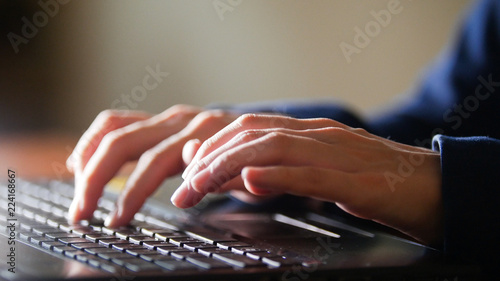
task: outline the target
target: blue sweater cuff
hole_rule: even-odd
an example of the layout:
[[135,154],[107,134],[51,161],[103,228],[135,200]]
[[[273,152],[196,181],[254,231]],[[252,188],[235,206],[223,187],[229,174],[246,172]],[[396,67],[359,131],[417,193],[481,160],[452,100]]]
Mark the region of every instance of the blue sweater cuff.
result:
[[498,225],[500,218],[498,207],[500,203],[500,140],[486,137],[450,137],[437,134],[433,139],[433,149],[440,151],[441,157],[442,179],[442,194],[444,210],[444,251],[447,256],[466,262],[473,261],[482,265],[488,271],[497,267],[499,261],[500,243],[491,243],[500,239],[500,231]]

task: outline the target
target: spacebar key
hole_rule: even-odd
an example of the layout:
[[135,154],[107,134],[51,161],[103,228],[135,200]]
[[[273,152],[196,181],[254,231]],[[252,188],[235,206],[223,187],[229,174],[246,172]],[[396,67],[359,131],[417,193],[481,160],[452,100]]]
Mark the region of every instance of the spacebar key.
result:
[[248,267],[263,266],[267,266],[267,265],[257,260],[252,259],[245,256],[232,253],[225,253],[217,254],[219,253],[215,253],[211,256],[214,258],[225,262],[237,267],[243,267],[241,268]]

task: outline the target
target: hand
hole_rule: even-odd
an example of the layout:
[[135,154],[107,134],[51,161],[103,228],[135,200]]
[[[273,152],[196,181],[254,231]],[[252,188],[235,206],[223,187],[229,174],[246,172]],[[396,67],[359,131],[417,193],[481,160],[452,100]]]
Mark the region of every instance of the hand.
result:
[[269,116],[248,114],[239,118],[203,143],[183,174],[185,180],[172,197],[172,202],[179,207],[185,208],[196,205],[205,194],[212,192],[222,192],[234,189],[245,189],[252,194],[261,195],[284,193],[310,197],[335,203],[344,210],[358,217],[370,219],[397,229],[423,242],[431,243],[438,240],[442,234],[442,225],[440,154],[432,150],[400,144],[371,134],[361,129],[354,129],[329,119],[296,119],[280,116]]
[[123,191],[117,201],[116,208],[106,220],[106,224],[111,227],[116,227],[128,223],[142,206],[144,202],[166,178],[181,172],[191,160],[202,141],[209,137],[233,121],[238,116],[220,111],[204,111],[197,107],[177,105],[155,116],[135,111],[105,111],[99,114],[88,130],[84,133],[67,161],[67,166],[75,175],[75,196],[69,211],[70,220],[75,221],[91,218],[103,189],[105,185],[119,170],[125,163],[138,159],[137,166],[130,176]]

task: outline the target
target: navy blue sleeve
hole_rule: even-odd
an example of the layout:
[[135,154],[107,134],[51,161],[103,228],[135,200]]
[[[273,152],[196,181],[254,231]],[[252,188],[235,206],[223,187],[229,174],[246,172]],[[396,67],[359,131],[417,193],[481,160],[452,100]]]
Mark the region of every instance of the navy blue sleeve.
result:
[[484,137],[466,137],[462,138],[437,135],[433,140],[433,146],[435,150],[439,150],[441,155],[442,179],[442,192],[444,215],[444,252],[449,256],[461,261],[480,264],[491,275],[500,262],[500,229],[499,225],[500,219],[500,140]]

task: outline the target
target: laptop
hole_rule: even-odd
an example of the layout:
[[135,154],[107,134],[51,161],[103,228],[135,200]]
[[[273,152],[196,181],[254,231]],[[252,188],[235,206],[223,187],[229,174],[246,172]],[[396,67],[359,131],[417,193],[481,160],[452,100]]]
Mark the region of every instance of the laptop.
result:
[[93,219],[72,225],[66,221],[67,211],[73,195],[73,184],[51,180],[31,181],[16,178],[10,187],[6,181],[0,185],[0,224],[3,230],[0,236],[0,280],[295,280],[477,280],[478,268],[447,262],[437,250],[421,245],[379,225],[349,216],[329,204],[291,196],[286,196],[258,205],[244,204],[228,196],[210,196],[197,207],[186,210],[176,209],[160,192],[147,201],[128,226],[115,229],[106,228],[102,222],[113,207],[117,194],[112,188],[108,188],[100,200]]

